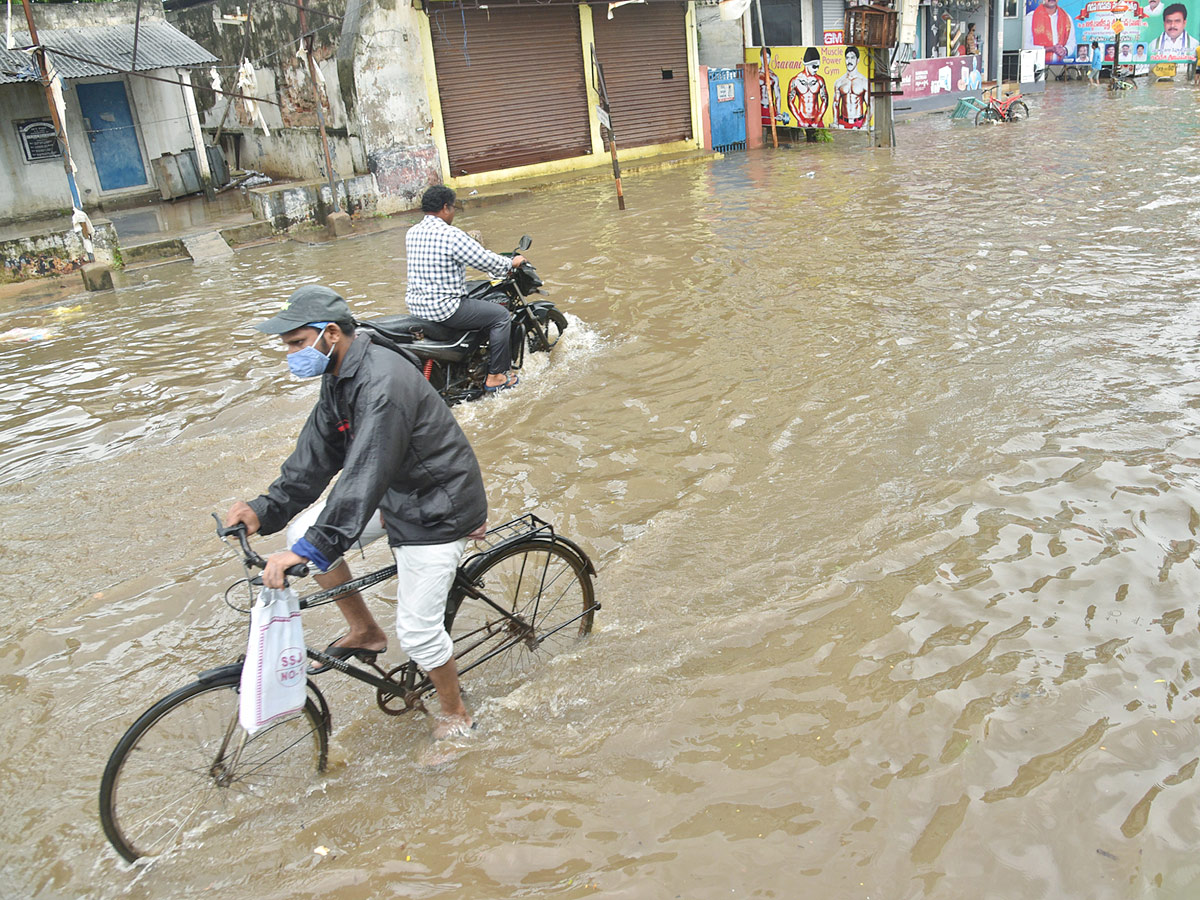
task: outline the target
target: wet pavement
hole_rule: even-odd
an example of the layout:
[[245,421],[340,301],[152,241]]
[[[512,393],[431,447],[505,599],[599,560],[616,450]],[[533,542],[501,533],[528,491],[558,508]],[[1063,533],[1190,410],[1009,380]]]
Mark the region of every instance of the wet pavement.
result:
[[[404,283],[402,229],[312,246],[294,240],[240,251],[223,264],[170,263],[131,274],[114,292],[4,308],[3,326],[52,331],[37,343],[0,343],[5,415],[0,425],[1,553],[16,573],[3,591],[11,625],[0,674],[11,739],[0,773],[6,796],[4,883],[22,897],[558,897],[1187,898],[1195,895],[1200,828],[1196,634],[1200,626],[1200,399],[1197,112],[1200,94],[1177,84],[1115,95],[1067,82],[1034,99],[1029,122],[976,128],[929,115],[898,123],[895,152],[844,142],[738,155],[627,180],[628,212],[617,214],[610,183],[581,184],[462,213],[499,250],[531,233],[530,257],[572,326],[551,358],[531,361],[516,391],[455,409],[485,468],[493,522],[534,511],[585,547],[597,563],[599,612],[593,637],[507,694],[472,693],[482,732],[469,751],[439,770],[419,769],[428,726],[380,714],[372,697],[330,679],[335,765],[266,821],[230,822],[189,835],[180,851],[141,870],[122,865],[99,832],[96,791],[110,748],[150,701],[242,651],[246,623],[219,598],[241,570],[212,534],[209,514],[268,485],[312,402],[314,387],[288,378],[279,352],[252,329],[297,283],[319,281],[341,289],[362,318],[400,310]],[[340,634],[336,613],[322,609],[304,620],[312,644]],[[387,591],[369,601],[386,621]]]

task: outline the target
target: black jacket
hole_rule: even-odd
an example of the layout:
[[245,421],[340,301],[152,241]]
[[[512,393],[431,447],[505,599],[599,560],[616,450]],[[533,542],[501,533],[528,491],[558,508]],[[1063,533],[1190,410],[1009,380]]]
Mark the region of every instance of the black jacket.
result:
[[322,375],[320,396],[278,478],[263,495],[248,503],[260,519],[260,534],[277,533],[294,516],[317,500],[336,473],[342,472],[320,517],[303,537],[331,562],[339,558],[355,541],[375,509],[381,509],[391,545],[447,543],[467,536],[486,521],[487,503],[480,469],[470,444],[446,404],[409,359],[371,341],[371,332],[360,328],[342,360],[338,375]]

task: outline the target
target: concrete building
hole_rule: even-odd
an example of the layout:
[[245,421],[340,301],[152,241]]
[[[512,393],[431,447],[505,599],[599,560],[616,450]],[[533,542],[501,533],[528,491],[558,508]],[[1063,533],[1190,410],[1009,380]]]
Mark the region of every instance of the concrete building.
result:
[[[47,58],[63,79],[64,123],[75,166],[79,196],[86,210],[101,209],[160,193],[154,170],[154,160],[191,150],[195,144],[188,123],[180,70],[214,63],[217,58],[160,18],[146,17],[136,30],[137,59],[132,58],[135,38],[133,3],[88,4],[87,15],[70,16],[79,9],[39,4],[37,10],[39,39],[47,49]],[[72,199],[46,96],[36,65],[26,52],[0,49],[0,214],[0,223],[70,213]],[[29,45],[28,32],[14,32],[17,47]],[[122,74],[132,68],[136,74]]]
[[[334,0],[308,9],[303,29],[296,8],[271,4],[247,16],[235,0],[198,4],[191,0],[168,0],[168,17],[183,31],[221,56],[223,80],[241,58],[254,60],[259,94],[274,101],[262,107],[266,128],[252,124],[238,107],[196,85],[206,133],[219,138],[229,162],[280,178],[327,179],[317,116],[322,114],[336,177],[368,176],[373,179],[378,213],[412,208],[416,196],[429,183],[440,180],[462,189],[593,166],[608,159],[592,55],[603,66],[618,147],[623,158],[701,148],[702,143],[698,93],[695,3],[676,0],[616,3],[580,3],[575,0],[470,0],[454,4],[440,0]],[[304,59],[296,57],[302,31],[313,33],[314,58],[328,101],[316,107]]]

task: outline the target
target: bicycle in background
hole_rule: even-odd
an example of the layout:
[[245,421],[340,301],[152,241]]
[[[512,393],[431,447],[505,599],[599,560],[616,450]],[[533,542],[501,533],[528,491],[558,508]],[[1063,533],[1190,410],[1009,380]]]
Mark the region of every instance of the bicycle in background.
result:
[[997,100],[994,91],[987,96],[985,105],[976,112],[975,125],[985,122],[1014,122],[1029,118],[1029,108],[1023,100],[1020,91],[1006,92],[1004,100]]

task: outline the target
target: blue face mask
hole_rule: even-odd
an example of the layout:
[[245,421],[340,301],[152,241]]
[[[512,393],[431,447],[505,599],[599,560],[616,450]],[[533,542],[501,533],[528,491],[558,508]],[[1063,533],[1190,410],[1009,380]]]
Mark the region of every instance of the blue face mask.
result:
[[[322,375],[328,367],[332,356],[332,347],[328,355],[320,352],[314,344],[287,355],[287,363],[290,371],[299,378],[307,378]],[[323,331],[325,323],[320,323]]]

